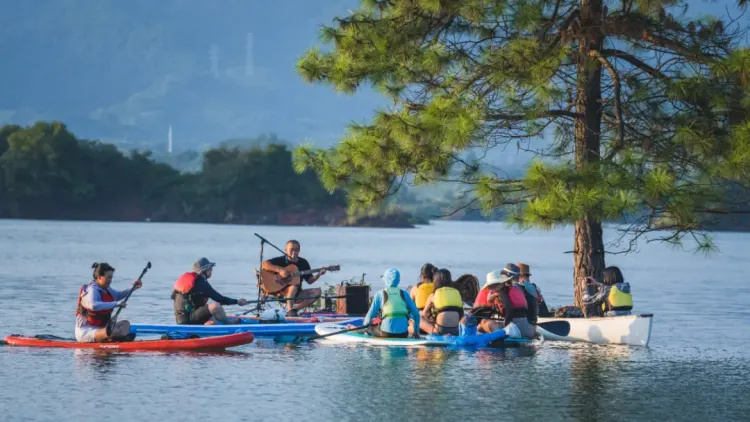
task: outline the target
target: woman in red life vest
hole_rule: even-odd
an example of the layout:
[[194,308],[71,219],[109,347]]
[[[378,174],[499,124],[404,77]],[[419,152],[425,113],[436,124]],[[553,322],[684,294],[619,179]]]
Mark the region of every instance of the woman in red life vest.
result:
[[[226,297],[220,294],[207,282],[212,275],[212,269],[216,264],[203,257],[193,264],[193,271],[185,273],[179,277],[174,286],[172,296],[177,324],[201,324],[221,322],[225,324],[230,323],[239,323],[238,319],[229,319],[221,305],[232,305],[236,304],[243,306],[248,303],[244,298],[236,299]],[[207,303],[210,298],[215,303]]]
[[[110,336],[106,331],[106,327],[115,308],[119,306],[124,307],[126,304],[119,302],[127,296],[129,289],[118,291],[110,287],[115,269],[107,263],[94,263],[93,281],[81,287],[78,297],[75,334],[76,340],[80,342],[102,342],[112,340],[132,340],[132,336],[129,335],[130,325],[128,321],[118,321],[114,326]],[[135,288],[139,288],[143,285],[140,280],[136,280],[133,284]]]
[[509,336],[522,336],[528,338],[536,337],[535,327],[527,321],[527,310],[528,306],[524,292],[520,288],[512,283],[518,280],[519,268],[514,264],[509,264],[502,270],[488,273],[485,285],[477,296],[472,313],[476,315],[485,315],[488,308],[493,316],[500,317],[500,321],[489,319],[483,319],[478,326],[483,332],[491,332],[501,328],[506,329]]

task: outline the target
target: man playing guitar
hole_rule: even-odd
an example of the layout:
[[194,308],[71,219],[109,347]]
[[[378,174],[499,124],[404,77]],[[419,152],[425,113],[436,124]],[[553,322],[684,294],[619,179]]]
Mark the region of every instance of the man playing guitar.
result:
[[[285,279],[289,279],[286,286],[275,292],[267,291],[270,294],[280,297],[285,297],[291,299],[299,296],[304,297],[315,297],[321,295],[321,289],[317,288],[301,290],[301,280],[296,284],[294,274],[298,272],[307,271],[311,270],[311,266],[307,260],[299,256],[300,248],[300,243],[296,240],[289,240],[285,246],[285,255],[280,256],[266,260],[262,264],[262,270],[277,274],[281,285],[285,284]],[[286,304],[287,311],[290,316],[295,316],[298,310],[308,306],[314,303],[316,299],[293,300],[288,300]],[[308,284],[312,284],[320,278],[326,272],[326,268],[321,268],[316,276],[311,273],[298,277],[305,280]]]

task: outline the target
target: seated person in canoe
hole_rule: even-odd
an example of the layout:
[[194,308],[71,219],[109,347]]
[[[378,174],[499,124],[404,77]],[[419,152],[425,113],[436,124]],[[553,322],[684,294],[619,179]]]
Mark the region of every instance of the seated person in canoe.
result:
[[[128,321],[118,321],[108,334],[107,329],[113,310],[119,306],[124,306],[124,300],[131,289],[119,291],[110,287],[115,269],[107,263],[93,263],[93,281],[81,287],[78,297],[76,315],[75,339],[79,342],[86,342],[91,343],[98,342],[132,340],[130,334],[130,325]],[[143,285],[140,280],[136,280],[133,284],[133,288],[139,288]]]
[[435,291],[428,297],[426,305],[421,314],[421,320],[420,324],[429,334],[448,335],[459,335],[459,323],[464,315],[463,304],[460,292],[452,285],[450,272],[446,269],[439,269],[434,276],[434,283]]
[[[177,324],[190,324],[194,325],[218,323],[239,323],[238,319],[229,319],[222,305],[238,305],[243,306],[248,303],[244,298],[236,299],[225,297],[219,293],[209,284],[208,280],[212,275],[212,269],[217,264],[203,257],[193,264],[193,271],[182,274],[175,283],[171,297],[174,301],[174,311]],[[208,303],[209,298],[215,302]]]
[[[299,256],[301,248],[300,243],[296,240],[290,240],[286,243],[284,255],[267,260],[262,263],[261,286],[266,293],[273,296],[291,299],[286,301],[287,315],[296,316],[298,310],[312,305],[321,295],[321,289],[317,288],[309,289],[301,289],[301,281],[305,280],[308,284],[312,284],[320,278],[328,269],[337,270],[339,266],[334,266],[312,269],[309,263],[306,259]],[[301,300],[292,300],[297,297],[306,298]]]
[[611,316],[630,315],[633,305],[633,300],[629,283],[624,281],[624,278],[619,268],[614,266],[603,269],[603,283],[599,282],[592,277],[586,277],[587,285],[593,286],[598,290],[593,294],[585,293],[582,299],[583,303],[586,307],[592,306],[600,309],[604,316]]
[[[379,337],[390,337],[405,338],[409,336],[409,319],[413,319],[413,327],[420,327],[420,317],[418,309],[407,292],[399,288],[400,278],[400,273],[397,269],[391,268],[386,270],[382,277],[385,285],[385,289],[377,292],[365,318],[363,324],[375,324],[367,330],[369,334]],[[414,331],[413,336],[419,338],[419,333]],[[379,322],[373,321],[377,315]]]

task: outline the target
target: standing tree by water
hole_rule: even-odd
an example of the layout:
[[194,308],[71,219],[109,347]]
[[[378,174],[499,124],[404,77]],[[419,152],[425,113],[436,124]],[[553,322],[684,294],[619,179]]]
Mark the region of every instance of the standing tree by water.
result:
[[[513,221],[522,227],[549,227],[571,223],[575,224],[574,253],[575,302],[580,305],[583,275],[601,276],[605,263],[602,220],[628,221],[619,227],[626,243],[617,251],[631,250],[638,238],[660,229],[655,238],[679,244],[686,236],[696,239],[700,247],[711,247],[710,239],[703,231],[707,217],[719,213],[743,211],[736,198],[723,195],[729,183],[750,186],[750,50],[741,47],[747,19],[686,18],[687,1],[513,0],[363,0],[361,7],[322,30],[323,40],[334,47],[329,51],[314,49],[302,56],[297,68],[307,81],[329,83],[342,92],[352,93],[363,83],[371,84],[395,102],[391,108],[379,111],[369,125],[353,125],[339,145],[329,151],[307,147],[296,150],[296,169],[315,168],[327,189],[345,188],[352,208],[368,207],[394,193],[404,182],[425,183],[448,180],[469,185],[483,211],[506,207],[512,211]],[[511,178],[485,164],[483,152],[511,144],[534,151],[536,157],[523,178]]]

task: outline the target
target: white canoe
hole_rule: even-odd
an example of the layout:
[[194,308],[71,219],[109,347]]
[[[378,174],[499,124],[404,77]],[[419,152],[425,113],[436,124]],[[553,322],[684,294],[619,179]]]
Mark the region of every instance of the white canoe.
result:
[[649,342],[651,333],[653,314],[638,314],[634,315],[590,318],[539,318],[537,329],[545,340],[579,342],[586,342],[598,344],[621,344],[637,346],[647,346]]

